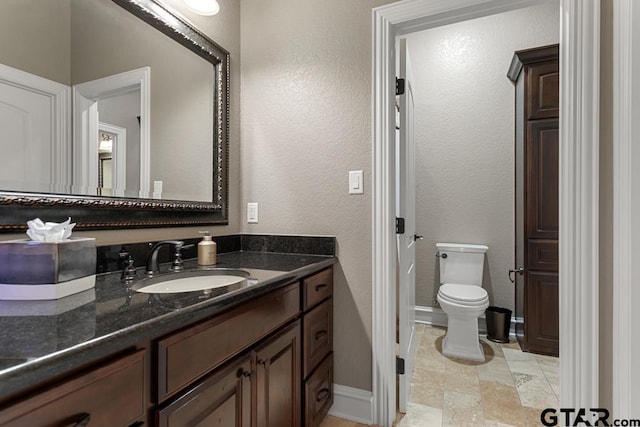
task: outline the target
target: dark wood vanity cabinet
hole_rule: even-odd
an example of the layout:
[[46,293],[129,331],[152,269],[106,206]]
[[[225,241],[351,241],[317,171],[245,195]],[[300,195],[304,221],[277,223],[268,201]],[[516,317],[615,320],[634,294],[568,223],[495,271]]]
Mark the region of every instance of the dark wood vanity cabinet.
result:
[[328,268],[289,285],[252,300],[206,321],[172,334],[157,341],[157,401],[159,407],[155,419],[158,426],[165,427],[186,425],[203,426],[308,427],[319,425],[333,402],[333,268]]
[[304,426],[309,427],[318,426],[330,408],[333,403],[333,275],[333,269],[330,268],[315,274],[303,280],[303,347],[304,409]]
[[328,411],[333,401],[332,305],[333,269],[329,267],[304,279],[253,298],[229,310],[154,340],[145,342],[98,365],[93,364],[68,380],[56,383],[38,394],[0,408],[0,426],[68,426],[72,425],[125,426],[154,425],[163,427],[186,426],[285,427],[317,426]]

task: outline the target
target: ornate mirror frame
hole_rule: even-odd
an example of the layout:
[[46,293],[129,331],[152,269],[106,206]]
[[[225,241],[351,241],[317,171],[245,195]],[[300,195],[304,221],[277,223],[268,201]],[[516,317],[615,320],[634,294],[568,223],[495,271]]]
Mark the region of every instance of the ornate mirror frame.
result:
[[214,92],[213,161],[213,202],[199,202],[87,196],[10,192],[0,192],[0,232],[13,232],[26,230],[26,221],[38,217],[48,221],[62,221],[69,217],[77,224],[76,230],[182,226],[212,224],[228,224],[228,176],[229,84],[230,66],[229,53],[181,17],[156,0],[111,0],[212,64],[215,72]]

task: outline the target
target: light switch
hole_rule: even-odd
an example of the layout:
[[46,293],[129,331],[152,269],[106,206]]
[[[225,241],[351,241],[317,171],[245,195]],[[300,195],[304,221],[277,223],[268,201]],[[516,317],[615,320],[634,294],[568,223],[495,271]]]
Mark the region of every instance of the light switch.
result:
[[349,171],[349,194],[364,194],[363,183],[363,171]]
[[250,223],[258,223],[258,203],[247,203],[247,222]]

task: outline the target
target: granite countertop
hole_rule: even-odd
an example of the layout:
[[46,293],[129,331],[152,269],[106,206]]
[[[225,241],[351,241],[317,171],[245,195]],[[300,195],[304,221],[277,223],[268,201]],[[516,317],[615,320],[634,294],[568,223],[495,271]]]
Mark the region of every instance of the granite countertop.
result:
[[[287,254],[264,252],[232,252],[219,255],[215,268],[241,269],[251,273],[248,282],[240,287],[220,288],[208,294],[197,292],[170,294],[147,294],[134,291],[120,281],[120,272],[97,275],[95,288],[55,301],[0,301],[0,399],[29,388],[83,365],[125,349],[145,340],[155,339],[172,331],[211,316],[256,296],[263,294],[335,263],[336,259],[330,256]],[[185,261],[185,269],[198,269],[195,260]],[[168,266],[163,264],[160,271],[167,275],[175,273],[166,273]],[[143,272],[139,270],[138,277],[142,280]]]

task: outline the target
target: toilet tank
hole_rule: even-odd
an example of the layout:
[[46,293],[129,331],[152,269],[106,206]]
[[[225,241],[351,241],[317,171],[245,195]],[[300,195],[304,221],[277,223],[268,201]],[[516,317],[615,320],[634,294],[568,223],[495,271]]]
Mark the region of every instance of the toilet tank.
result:
[[438,251],[440,268],[440,284],[449,283],[473,285],[482,286],[482,282],[485,252],[489,249],[487,245],[448,243],[437,243],[436,246]]

